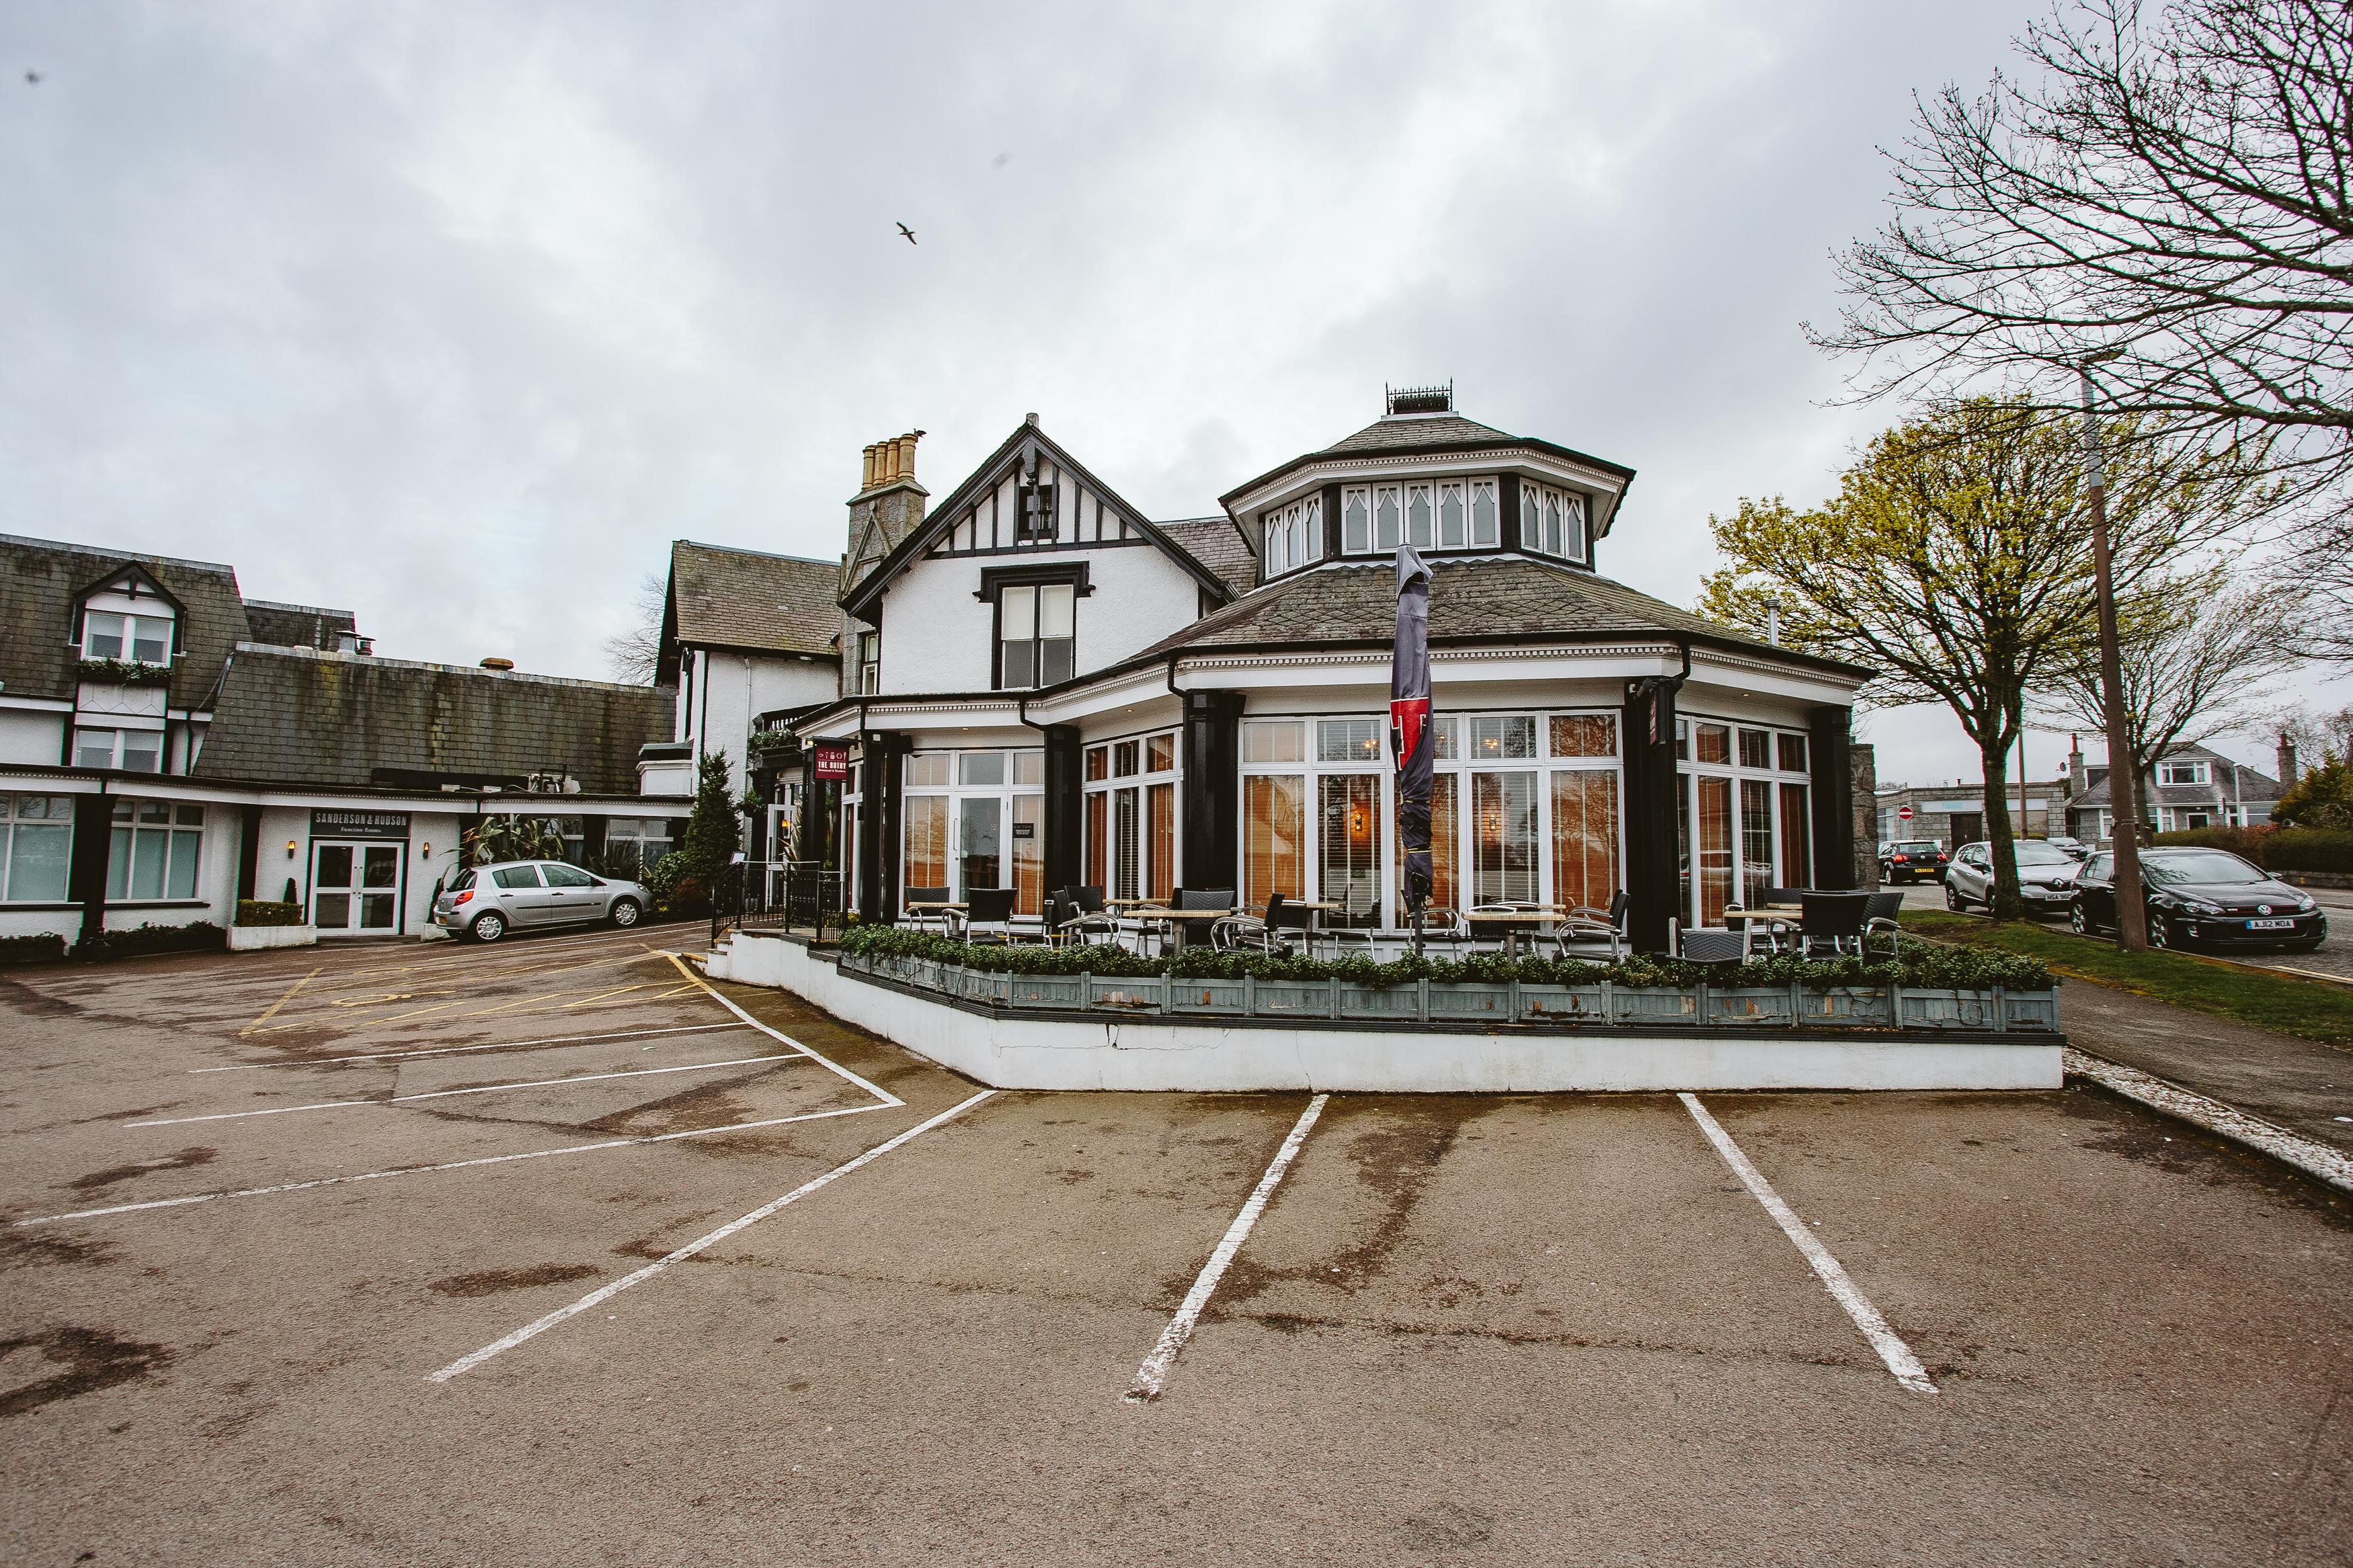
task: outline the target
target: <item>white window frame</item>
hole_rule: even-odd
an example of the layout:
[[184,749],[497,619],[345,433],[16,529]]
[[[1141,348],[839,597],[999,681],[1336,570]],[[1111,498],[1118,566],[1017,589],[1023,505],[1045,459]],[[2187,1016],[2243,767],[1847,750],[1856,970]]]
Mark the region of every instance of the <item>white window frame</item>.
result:
[[[1806,863],[1817,881],[1821,868],[1817,846],[1812,843],[1811,738],[1788,723],[1701,711],[1683,711],[1677,715],[1677,803],[1680,841],[1688,843],[1694,860],[1679,871],[1688,881],[1679,895],[1680,915],[1687,928],[1700,926],[1701,882],[1695,859],[1698,848],[1697,787],[1692,781],[1701,776],[1730,778],[1732,863],[1729,904],[1744,904],[1748,873],[1746,813],[1740,784],[1743,780],[1771,781],[1767,815],[1770,819],[1771,845],[1767,868],[1768,878],[1777,877],[1788,858],[1780,811],[1781,784],[1797,784],[1808,786]],[[1724,725],[1728,731],[1726,763],[1700,763],[1695,758],[1693,724]],[[1768,767],[1757,768],[1740,763],[1740,731],[1766,732]],[[1782,738],[1795,735],[1805,742],[1806,770],[1781,768]]]
[[[1081,857],[1080,885],[1103,886],[1106,898],[1144,897],[1157,879],[1150,829],[1150,786],[1166,785],[1171,788],[1172,828],[1166,879],[1172,889],[1185,886],[1183,865],[1184,784],[1181,729],[1159,727],[1089,741],[1082,749],[1081,818],[1078,824]],[[1121,893],[1116,879],[1119,795],[1133,793],[1136,828],[1135,883],[1134,892]],[[1103,866],[1090,864],[1086,820],[1091,800],[1102,798],[1104,819]],[[1120,748],[1134,745],[1137,771],[1124,774],[1116,772]],[[1152,766],[1153,741],[1166,741],[1170,765],[1162,769]],[[1104,758],[1103,777],[1091,779],[1085,759],[1099,752]]]
[[[67,901],[70,885],[71,854],[75,813],[73,795],[0,794],[0,903],[61,903]],[[36,858],[29,846],[62,837],[64,853],[56,865],[59,876],[53,889],[34,887],[30,867]]]
[[[86,659],[105,659],[164,668],[171,662],[176,617],[124,611],[85,609],[82,617],[81,657]],[[160,627],[160,654],[153,658],[141,657],[137,651],[140,631]],[[95,640],[100,634],[97,625],[101,620],[111,623],[120,651],[111,654],[95,651]]]
[[[908,760],[944,760],[945,783],[915,784],[902,772],[899,853],[901,900],[908,885],[905,844],[908,803],[918,798],[942,798],[947,802],[946,868],[951,897],[961,901],[967,894],[963,854],[958,842],[967,800],[997,800],[999,868],[997,888],[1018,889],[1016,841],[1017,796],[1038,801],[1035,841],[1042,869],[1043,838],[1044,753],[1042,748],[974,747],[955,749],[923,748],[910,753]],[[999,758],[999,784],[965,784],[966,758]],[[1040,903],[1050,890],[1040,887]]]
[[[1400,543],[1410,543],[1419,552],[1447,554],[1498,550],[1501,545],[1500,477],[1493,474],[1466,474],[1368,481],[1341,488],[1342,555],[1361,557],[1390,555]],[[1385,543],[1379,528],[1383,498],[1394,497],[1398,537]],[[1461,539],[1449,543],[1445,511],[1450,496],[1460,505]],[[1320,559],[1320,501],[1312,502],[1319,524],[1306,561]],[[1417,505],[1425,509],[1426,531],[1417,531],[1414,515]],[[1297,555],[1289,556],[1292,569],[1303,563]],[[1483,531],[1479,518],[1483,504],[1486,516]]]
[[[2189,786],[2203,786],[2211,784],[2211,769],[2208,762],[2193,759],[2162,760],[2158,765],[2158,782],[2160,785],[2179,787]],[[2189,777],[2168,776],[2177,770],[2187,770]]]
[[[1028,690],[1056,684],[1078,675],[1075,623],[1079,587],[1073,581],[1045,581],[998,584],[993,629],[997,641],[994,662],[997,690]],[[1067,672],[1048,680],[1044,668],[1048,645],[1059,642],[1068,646],[1070,668]],[[1008,668],[1008,650],[1020,645],[1028,647],[1031,679],[1022,682],[1014,681]],[[1060,637],[1047,635],[1050,595],[1057,595],[1067,604],[1068,627]],[[1010,636],[1008,626],[1015,595],[1028,595],[1026,602],[1029,631],[1026,637]]]
[[[76,724],[73,733],[73,765],[79,767],[102,767],[117,771],[159,775],[166,772],[168,742],[167,732],[161,729],[90,726]],[[127,743],[127,737],[135,736],[153,736],[156,763],[153,769],[129,767],[125,759],[133,752]],[[85,762],[84,736],[109,736],[108,761],[102,763]]]
[[[117,796],[111,812],[106,896],[110,902],[185,902],[201,900],[205,809],[200,804]],[[153,869],[155,890],[142,890],[142,884]]]

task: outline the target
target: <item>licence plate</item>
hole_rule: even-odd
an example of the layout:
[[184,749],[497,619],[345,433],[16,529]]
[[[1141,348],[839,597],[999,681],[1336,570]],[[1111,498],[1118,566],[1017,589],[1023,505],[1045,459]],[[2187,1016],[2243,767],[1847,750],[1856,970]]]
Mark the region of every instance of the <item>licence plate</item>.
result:
[[2246,922],[2248,930],[2286,930],[2293,929],[2295,923],[2292,919],[2253,919]]

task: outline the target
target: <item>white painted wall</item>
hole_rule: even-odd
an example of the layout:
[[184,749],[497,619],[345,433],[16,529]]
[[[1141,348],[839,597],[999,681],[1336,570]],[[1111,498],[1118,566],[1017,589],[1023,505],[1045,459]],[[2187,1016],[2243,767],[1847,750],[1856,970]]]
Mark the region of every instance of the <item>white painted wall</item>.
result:
[[[699,741],[698,751],[723,752],[729,759],[734,782],[740,788],[752,721],[758,713],[830,701],[839,694],[839,668],[830,661],[786,655],[754,655],[710,649],[696,652],[696,685],[692,692],[681,691],[679,738]],[[691,772],[686,794],[692,792]]]
[[988,690],[993,663],[994,605],[976,597],[985,567],[1088,563],[1092,593],[1076,602],[1076,666],[1082,675],[1116,663],[1198,619],[1199,586],[1188,574],[1154,546],[1024,552],[1019,554],[926,558],[911,566],[883,595],[881,688],[885,694]]
[[1864,1031],[1736,1037],[1639,1033],[1490,1034],[1229,1026],[1128,1019],[1053,1021],[995,1018],[842,975],[832,962],[787,939],[737,933],[708,964],[712,978],[776,986],[982,1083],[1005,1089],[1213,1092],[1317,1091],[1479,1093],[1777,1089],[2052,1089],[2063,1086],[2062,1037],[2046,1035],[1998,1043],[1884,1040]]

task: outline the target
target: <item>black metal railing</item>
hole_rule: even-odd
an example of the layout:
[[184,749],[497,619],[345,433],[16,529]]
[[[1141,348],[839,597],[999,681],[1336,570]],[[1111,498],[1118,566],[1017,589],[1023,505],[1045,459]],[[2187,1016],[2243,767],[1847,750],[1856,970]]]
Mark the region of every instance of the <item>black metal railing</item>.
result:
[[737,862],[724,868],[712,891],[712,942],[734,930],[807,930],[821,942],[829,924],[838,933],[844,924],[844,888],[842,872],[807,862]]

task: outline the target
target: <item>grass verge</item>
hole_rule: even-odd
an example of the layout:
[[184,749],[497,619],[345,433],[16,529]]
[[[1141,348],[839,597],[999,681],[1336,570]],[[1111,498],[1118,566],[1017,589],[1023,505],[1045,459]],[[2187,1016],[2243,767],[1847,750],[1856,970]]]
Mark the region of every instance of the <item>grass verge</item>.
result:
[[2256,972],[2179,952],[2126,953],[2111,942],[2022,921],[1998,924],[1971,915],[1907,910],[1899,916],[1905,929],[1920,936],[2039,958],[2056,973],[2266,1029],[2335,1045],[2353,1045],[2353,993],[2324,983]]

